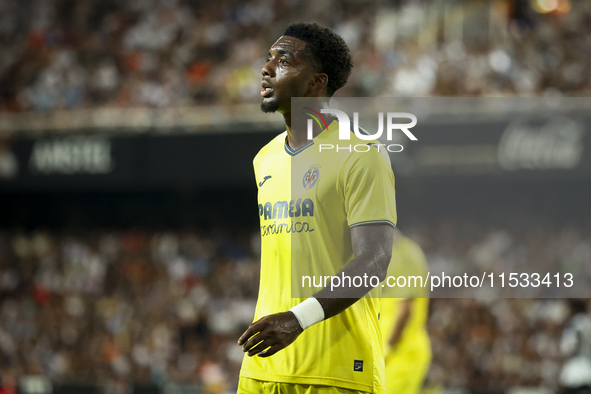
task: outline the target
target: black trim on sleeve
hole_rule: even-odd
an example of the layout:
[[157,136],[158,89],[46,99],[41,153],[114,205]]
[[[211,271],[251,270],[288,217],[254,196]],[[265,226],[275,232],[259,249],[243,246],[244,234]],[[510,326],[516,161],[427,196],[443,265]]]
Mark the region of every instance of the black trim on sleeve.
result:
[[353,224],[348,227],[351,228],[364,225],[373,224],[387,224],[393,227],[394,228],[396,228],[395,224],[392,222],[388,220],[376,220],[372,221],[367,221],[356,223]]

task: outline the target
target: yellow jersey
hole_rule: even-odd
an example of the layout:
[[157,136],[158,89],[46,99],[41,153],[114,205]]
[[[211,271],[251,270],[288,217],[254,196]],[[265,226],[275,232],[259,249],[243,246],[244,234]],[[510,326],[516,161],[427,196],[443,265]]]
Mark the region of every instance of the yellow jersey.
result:
[[[260,286],[254,321],[270,314],[287,311],[324,286],[309,288],[303,285],[299,274],[312,276],[319,273],[336,273],[346,266],[354,257],[350,234],[351,227],[373,223],[387,223],[395,227],[396,217],[394,179],[388,155],[378,149],[377,143],[358,139],[353,132],[349,141],[338,141],[338,121],[333,121],[329,127],[304,146],[294,151],[286,142],[286,132],[282,133],[261,149],[253,161],[257,181],[261,237],[261,265]],[[244,356],[240,376],[265,381],[325,385],[380,394],[384,389],[384,371],[383,348],[378,319],[380,286],[338,315],[306,329],[295,342],[272,356],[265,358]],[[327,149],[329,145],[344,147],[346,149]]]
[[[429,289],[416,286],[416,288],[408,288],[403,292],[406,297],[413,297],[410,315],[399,340],[386,360],[386,393],[414,394],[419,392],[431,359],[431,346],[426,326],[429,306]],[[401,236],[393,245],[392,259],[388,271],[388,276],[399,277],[420,276],[426,278],[428,270],[426,258],[419,245],[405,236]],[[397,288],[385,286],[382,291],[380,322],[384,344],[386,348],[398,320],[401,298],[390,298],[399,295]]]

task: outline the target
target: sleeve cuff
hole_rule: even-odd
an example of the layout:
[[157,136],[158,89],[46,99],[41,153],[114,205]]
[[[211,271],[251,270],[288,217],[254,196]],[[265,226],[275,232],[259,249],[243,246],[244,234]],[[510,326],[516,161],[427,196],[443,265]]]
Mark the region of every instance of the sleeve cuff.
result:
[[349,229],[350,228],[371,224],[387,224],[393,227],[394,228],[396,228],[396,226],[392,221],[388,220],[373,220],[371,221],[367,221],[359,222],[349,225]]

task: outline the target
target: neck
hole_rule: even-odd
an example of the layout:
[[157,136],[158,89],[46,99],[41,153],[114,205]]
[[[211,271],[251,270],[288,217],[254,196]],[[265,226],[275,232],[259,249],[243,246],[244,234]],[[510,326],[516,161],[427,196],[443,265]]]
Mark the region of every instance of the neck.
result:
[[[296,127],[292,129],[292,123],[291,112],[284,114],[283,115],[286,126],[287,132],[287,141],[289,146],[293,149],[297,149],[303,146],[309,142],[307,135],[307,127]],[[329,108],[328,104],[328,100],[321,100],[314,106],[317,110]],[[313,129],[313,139],[323,131],[315,127]]]

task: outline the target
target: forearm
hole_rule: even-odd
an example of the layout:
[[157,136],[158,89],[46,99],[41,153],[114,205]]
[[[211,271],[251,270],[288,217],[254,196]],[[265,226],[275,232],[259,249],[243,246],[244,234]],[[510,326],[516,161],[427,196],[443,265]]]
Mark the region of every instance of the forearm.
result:
[[407,324],[411,314],[412,299],[407,299],[402,301],[401,300],[401,304],[399,313],[395,327],[389,339],[388,344],[389,346],[393,346],[398,343]]
[[[338,287],[331,281],[330,286],[325,287],[309,299],[291,309],[304,328],[339,314],[364,296],[375,286],[385,279],[392,254],[392,242],[395,230],[388,224],[372,224],[352,228],[351,235],[352,244],[355,257],[336,275],[342,279]],[[358,286],[360,277],[362,283]]]
[[[363,287],[358,287],[345,288],[334,291],[326,288],[318,292],[315,296],[301,303],[289,311],[266,316],[251,324],[238,341],[244,352],[248,352],[248,356],[269,357],[290,344],[307,328],[314,324],[340,313],[366,294],[373,287],[364,285]],[[378,276],[379,282],[383,280],[386,274],[391,252],[391,244],[384,249],[390,251],[385,253],[375,252],[371,254],[361,253],[356,257],[339,273],[348,276]]]
[[374,288],[371,283],[377,284],[385,279],[390,257],[390,253],[375,254],[377,253],[367,253],[356,257],[336,275],[339,277],[362,278],[362,285],[358,287],[352,286],[343,280],[340,287],[325,287],[314,295],[318,300],[324,310],[325,316],[325,320],[340,313],[356,302]]

